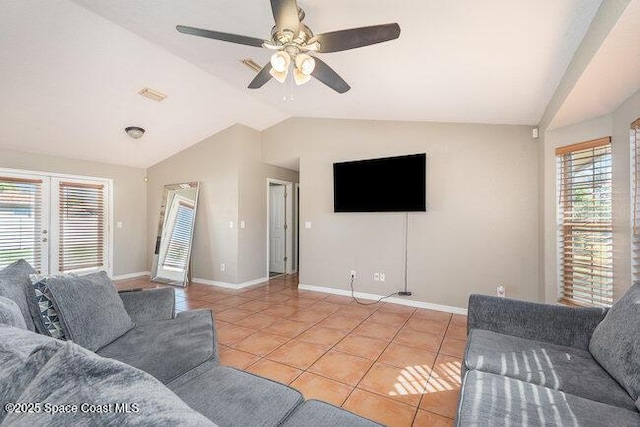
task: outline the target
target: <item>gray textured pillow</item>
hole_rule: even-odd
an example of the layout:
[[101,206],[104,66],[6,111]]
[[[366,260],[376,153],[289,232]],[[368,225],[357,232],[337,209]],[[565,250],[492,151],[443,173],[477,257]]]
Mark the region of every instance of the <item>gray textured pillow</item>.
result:
[[49,279],[47,283],[66,338],[90,350],[95,351],[117,339],[135,326],[127,312],[121,300],[113,283],[106,273],[102,272],[82,277],[54,277]]
[[23,329],[27,329],[26,323],[18,305],[12,300],[8,298],[0,296],[0,323],[5,325],[17,327]]
[[[78,405],[78,412],[53,414],[43,411],[36,413],[8,413],[4,421],[9,425],[137,425],[214,426],[212,422],[188,406],[172,392],[152,376],[123,363],[98,356],[68,341],[54,354],[46,362],[15,401],[22,402],[38,402],[59,405]],[[96,406],[79,407],[82,403]]]
[[598,362],[629,394],[636,403],[640,396],[640,283],[635,283],[622,298],[613,305],[603,320],[594,330],[589,346],[590,352]]
[[32,298],[32,293],[29,277],[30,274],[36,273],[35,269],[24,260],[18,260],[0,271],[0,295],[14,301],[18,306],[23,316],[27,329],[31,331],[35,331],[34,323],[31,317],[29,306],[29,302]]

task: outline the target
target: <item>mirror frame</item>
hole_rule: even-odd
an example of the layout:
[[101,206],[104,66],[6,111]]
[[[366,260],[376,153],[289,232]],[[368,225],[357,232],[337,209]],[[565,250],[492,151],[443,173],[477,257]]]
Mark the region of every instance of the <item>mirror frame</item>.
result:
[[[191,258],[197,210],[200,182],[184,182],[186,183],[169,184],[164,186],[162,202],[160,209],[160,214],[158,226],[158,232],[156,238],[153,256],[153,264],[151,274],[151,281],[166,284],[187,287],[190,281],[191,269]],[[168,196],[171,191],[188,190],[195,189],[194,202],[194,212],[191,225],[191,230],[189,238],[189,244],[187,252],[186,268],[182,280],[177,280],[165,277],[158,276],[159,258],[159,254],[162,242],[162,237],[168,208],[167,204]]]

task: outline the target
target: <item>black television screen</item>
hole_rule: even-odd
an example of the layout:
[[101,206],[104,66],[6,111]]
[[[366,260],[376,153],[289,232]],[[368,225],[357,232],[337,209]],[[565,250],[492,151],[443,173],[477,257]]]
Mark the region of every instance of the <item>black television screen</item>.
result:
[[334,212],[395,212],[426,211],[426,153],[412,155],[337,163],[333,164],[334,180]]

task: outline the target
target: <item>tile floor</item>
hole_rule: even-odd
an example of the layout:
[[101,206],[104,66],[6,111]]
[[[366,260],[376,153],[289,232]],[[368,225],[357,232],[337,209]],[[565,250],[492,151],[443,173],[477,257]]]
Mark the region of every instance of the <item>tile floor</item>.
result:
[[[210,309],[214,311],[217,325],[221,363],[263,376],[296,387],[307,398],[323,400],[389,426],[452,426],[459,393],[461,359],[466,341],[466,317],[442,312],[420,309],[384,302],[366,306],[355,303],[351,298],[297,289],[297,275],[279,277],[249,288],[234,290],[198,284],[176,289],[177,310]],[[157,287],[146,279],[136,279],[117,283],[120,288]]]

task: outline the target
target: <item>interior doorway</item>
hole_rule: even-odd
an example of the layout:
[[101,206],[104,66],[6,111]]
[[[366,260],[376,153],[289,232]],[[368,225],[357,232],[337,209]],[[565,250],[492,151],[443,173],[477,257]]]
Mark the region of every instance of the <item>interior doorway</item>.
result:
[[297,271],[297,206],[296,197],[297,189],[294,183],[272,179],[267,179],[267,270],[270,278],[286,274],[291,274]]

